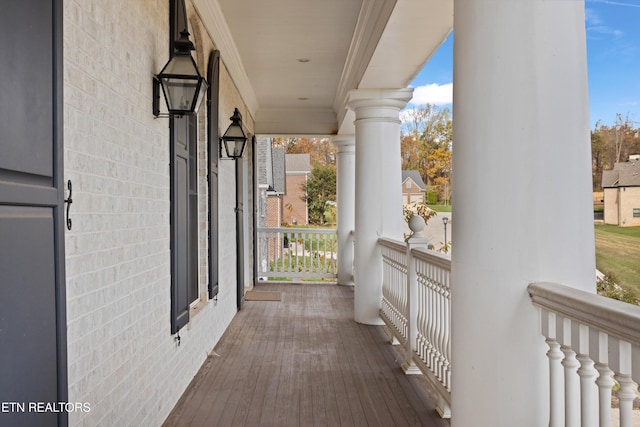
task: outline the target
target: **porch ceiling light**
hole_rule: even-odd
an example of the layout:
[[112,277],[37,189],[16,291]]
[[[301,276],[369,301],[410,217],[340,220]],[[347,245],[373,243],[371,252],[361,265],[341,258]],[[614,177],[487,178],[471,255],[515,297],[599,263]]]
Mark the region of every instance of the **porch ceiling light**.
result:
[[247,139],[247,138],[242,128],[242,116],[238,109],[235,107],[233,115],[230,119],[232,122],[222,137],[220,137],[220,157],[223,158],[222,153],[223,144],[227,158],[236,159],[242,157],[243,152]]
[[175,51],[173,56],[154,79],[153,90],[153,113],[155,117],[160,117],[159,98],[159,86],[162,88],[168,111],[169,116],[179,116],[197,113],[198,108],[207,91],[208,85],[206,81],[199,73],[190,51],[196,49],[189,39],[189,32],[183,30],[179,39],[174,42]]

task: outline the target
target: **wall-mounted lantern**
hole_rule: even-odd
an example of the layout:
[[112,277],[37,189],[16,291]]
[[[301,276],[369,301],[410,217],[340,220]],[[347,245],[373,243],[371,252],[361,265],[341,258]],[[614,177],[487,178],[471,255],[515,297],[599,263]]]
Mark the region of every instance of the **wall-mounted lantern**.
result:
[[173,56],[153,80],[153,113],[155,117],[160,117],[160,86],[162,88],[168,111],[168,116],[179,116],[197,113],[198,108],[207,91],[208,85],[206,81],[200,74],[190,52],[196,48],[189,39],[189,34],[186,29],[181,32],[180,38],[174,42],[175,52]]
[[232,122],[222,137],[220,137],[220,157],[223,158],[223,145],[227,158],[234,159],[242,157],[243,152],[247,139],[247,138],[242,128],[242,115],[236,107],[233,114],[233,116],[229,118]]

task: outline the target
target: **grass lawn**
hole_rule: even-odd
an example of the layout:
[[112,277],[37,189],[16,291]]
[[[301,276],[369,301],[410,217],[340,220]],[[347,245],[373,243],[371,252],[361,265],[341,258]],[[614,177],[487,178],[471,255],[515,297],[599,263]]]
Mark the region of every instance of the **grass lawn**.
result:
[[626,286],[631,287],[640,292],[640,227],[619,227],[611,225],[595,225],[595,231],[596,253],[596,265],[599,270],[604,273],[611,272],[616,276],[618,283],[622,286]]
[[428,207],[439,212],[450,212],[453,210],[452,209],[451,205],[428,205]]

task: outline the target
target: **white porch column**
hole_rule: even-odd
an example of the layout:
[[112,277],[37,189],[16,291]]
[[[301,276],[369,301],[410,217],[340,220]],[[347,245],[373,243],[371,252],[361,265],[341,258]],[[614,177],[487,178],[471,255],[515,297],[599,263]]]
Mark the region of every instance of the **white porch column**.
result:
[[532,305],[526,287],[533,281],[550,281],[595,292],[595,266],[591,186],[591,172],[584,2],[560,0],[455,0],[453,177],[454,237],[452,248],[452,426],[490,426],[543,425],[548,424],[548,363],[545,354],[548,349],[540,332],[539,315]]
[[354,229],[355,217],[355,139],[354,135],[340,135],[332,138],[332,142],[337,148],[337,232],[339,257],[337,261],[338,275],[337,280],[339,285],[353,286],[353,237],[351,233]]
[[354,302],[355,320],[360,323],[369,324],[383,324],[379,314],[382,295],[382,261],[380,249],[377,244],[377,239],[381,236],[403,240],[403,229],[401,177],[400,130],[399,112],[411,98],[413,89],[390,90],[386,89],[361,89],[352,91],[348,94],[348,104],[355,112],[356,145],[355,160],[356,171],[355,180],[355,289]]

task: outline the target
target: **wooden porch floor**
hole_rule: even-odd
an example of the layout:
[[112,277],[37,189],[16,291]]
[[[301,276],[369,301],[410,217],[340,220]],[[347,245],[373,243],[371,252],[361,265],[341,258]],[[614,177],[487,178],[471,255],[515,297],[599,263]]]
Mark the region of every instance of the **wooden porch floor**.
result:
[[353,320],[353,289],[334,285],[300,285],[260,284],[256,291],[281,291],[281,301],[247,301],[242,311],[238,313],[214,350],[214,354],[207,359],[164,424],[168,426],[432,426],[449,426],[448,422],[438,417],[425,380],[420,376],[405,376],[396,360],[401,354],[389,342],[390,336],[384,326],[362,326]]

